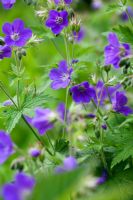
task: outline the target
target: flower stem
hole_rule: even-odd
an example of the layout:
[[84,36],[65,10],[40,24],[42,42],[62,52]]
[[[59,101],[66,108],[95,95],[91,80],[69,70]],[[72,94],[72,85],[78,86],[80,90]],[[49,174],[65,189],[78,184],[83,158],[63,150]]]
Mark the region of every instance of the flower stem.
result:
[[[65,107],[64,120],[64,124],[68,123],[67,122],[67,111],[68,97],[69,91],[69,87],[67,87],[66,90],[66,94],[65,103]],[[65,139],[65,131],[66,127],[64,125],[63,127],[63,136]]]
[[50,138],[48,134],[46,132],[46,135],[48,139],[49,143],[51,146],[54,152],[53,155],[55,155],[55,149]]

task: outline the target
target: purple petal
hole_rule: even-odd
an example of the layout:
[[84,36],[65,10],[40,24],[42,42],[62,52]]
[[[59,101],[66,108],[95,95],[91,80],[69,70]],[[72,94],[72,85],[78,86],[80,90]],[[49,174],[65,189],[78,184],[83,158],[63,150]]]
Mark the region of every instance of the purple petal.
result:
[[13,30],[12,29],[12,25],[9,23],[5,23],[2,28],[3,33],[8,35],[12,34]]

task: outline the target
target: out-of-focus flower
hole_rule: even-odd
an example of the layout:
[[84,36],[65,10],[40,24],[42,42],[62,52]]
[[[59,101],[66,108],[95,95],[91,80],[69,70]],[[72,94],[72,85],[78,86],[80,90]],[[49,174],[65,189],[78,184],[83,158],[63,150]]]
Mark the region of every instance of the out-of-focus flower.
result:
[[14,103],[10,100],[5,100],[7,101],[3,102],[3,106],[12,106],[13,104]]
[[5,9],[9,9],[13,7],[13,6],[16,2],[16,0],[0,0],[2,4]]
[[77,59],[73,59],[72,62],[72,64],[75,64],[79,62],[79,60]]
[[[64,3],[68,5],[72,3],[73,0],[64,0]],[[59,0],[54,0],[55,4],[57,4],[57,5],[63,1]]]
[[74,40],[79,43],[80,42],[84,39],[85,35],[85,31],[83,27],[81,27],[79,31],[79,32],[74,31],[73,33],[74,37]]
[[129,44],[124,43],[120,43],[118,39],[116,34],[114,33],[109,33],[108,37],[109,45],[106,46],[104,50],[105,61],[105,65],[109,65],[112,64],[115,68],[119,68],[120,67],[119,65],[121,60],[126,57],[130,55],[131,54],[131,50]]
[[15,19],[13,23],[11,24],[7,22],[3,25],[2,29],[4,34],[6,35],[5,38],[5,43],[9,46],[16,46],[21,47],[25,45],[27,41],[31,38],[32,34],[32,32],[29,28],[25,28],[24,26],[24,22],[20,19]]
[[104,105],[105,101],[109,101],[110,99],[112,102],[115,97],[115,94],[117,90],[121,88],[121,84],[117,84],[116,86],[109,86],[105,87],[104,82],[100,80],[99,80],[96,85],[97,86],[93,87],[95,90],[95,95],[94,99],[95,103],[101,105],[101,106]]
[[73,100],[77,103],[88,103],[90,102],[93,97],[94,99],[95,94],[95,90],[94,89],[90,87],[89,83],[85,81],[86,82],[79,83],[81,84],[76,85],[71,88],[70,87],[70,92],[72,95]]
[[85,117],[89,118],[93,118],[92,119],[96,117],[96,115],[92,113],[90,113]]
[[130,107],[126,106],[126,105],[128,101],[127,97],[125,96],[124,92],[116,92],[116,97],[113,103],[113,107],[114,111],[115,111],[122,114],[126,116],[128,116],[128,115],[133,113],[133,111]]
[[[125,11],[120,15],[122,16],[120,16],[123,21],[128,21],[129,16],[128,18],[128,16],[129,14],[132,19],[133,17],[133,8],[130,6],[127,7],[127,12]],[[127,13],[128,11],[128,15]]]
[[15,177],[15,179],[13,183],[8,183],[3,186],[2,191],[2,195],[4,199],[5,200],[25,200],[25,199],[32,191],[35,185],[35,179],[33,177],[29,176],[24,173],[20,172],[22,173],[18,173]]
[[36,158],[40,156],[41,152],[42,151],[38,148],[34,147],[35,148],[30,148],[29,151],[29,155],[30,153],[31,157]]
[[40,135],[44,135],[46,132],[54,127],[53,122],[56,117],[56,114],[49,109],[37,108],[36,108],[35,112],[35,116],[32,118],[25,116],[27,117],[25,117],[28,122],[29,123],[37,129]]
[[12,54],[12,51],[10,47],[6,45],[0,45],[0,60],[2,60],[4,58],[10,58]]
[[102,129],[107,130],[107,126],[108,125],[104,124],[100,127],[102,127]]
[[93,10],[97,10],[102,8],[103,4],[101,0],[93,0],[92,4],[91,5],[91,6]]
[[106,182],[106,181],[108,177],[108,175],[105,169],[102,174],[102,176],[97,179],[96,184],[99,185],[104,184],[102,183]]
[[9,135],[3,131],[0,131],[0,164],[2,164],[7,160],[9,156],[13,154],[14,151],[13,146],[14,146],[12,141]]
[[68,171],[74,170],[78,165],[77,161],[74,157],[70,156],[66,158],[65,157],[63,164],[63,165],[56,167],[55,171],[57,172],[55,173],[62,173]]
[[64,60],[59,63],[59,67],[56,69],[52,69],[50,72],[49,76],[50,78],[53,82],[51,84],[51,88],[55,90],[62,88],[66,88],[69,84],[71,80],[71,74],[73,71],[73,69],[71,68],[69,69],[67,65],[67,62]]
[[52,30],[52,32],[56,35],[60,34],[63,29],[68,26],[68,12],[65,10],[59,12],[55,10],[51,10],[49,13],[49,16],[47,20],[46,21],[45,25]]

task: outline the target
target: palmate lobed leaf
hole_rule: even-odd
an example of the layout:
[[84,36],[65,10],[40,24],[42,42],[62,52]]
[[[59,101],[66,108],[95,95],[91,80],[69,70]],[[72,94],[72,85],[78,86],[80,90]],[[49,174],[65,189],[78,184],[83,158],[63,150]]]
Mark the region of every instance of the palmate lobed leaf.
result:
[[129,43],[132,45],[133,45],[133,32],[131,28],[129,26],[125,25],[120,25],[112,29],[118,34],[118,35],[122,42]]
[[12,131],[18,123],[22,115],[22,111],[18,111],[17,109],[10,109],[8,110],[6,116],[7,114],[6,126],[5,124],[6,128],[6,131],[9,133],[13,132]]

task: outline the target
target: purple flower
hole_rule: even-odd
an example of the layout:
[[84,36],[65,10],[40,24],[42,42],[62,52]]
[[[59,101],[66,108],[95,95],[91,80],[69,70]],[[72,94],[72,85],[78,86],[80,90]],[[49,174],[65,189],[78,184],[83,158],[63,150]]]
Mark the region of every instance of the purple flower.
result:
[[104,51],[105,61],[105,65],[108,65],[112,64],[115,68],[119,68],[120,61],[127,56],[130,55],[131,51],[130,46],[128,44],[124,43],[120,43],[118,39],[116,34],[114,33],[110,33],[108,36],[109,45],[105,47]]
[[[64,0],[64,3],[68,5],[72,3],[72,0]],[[61,3],[61,0],[54,0],[55,4],[59,5],[57,4]]]
[[32,155],[30,156],[36,158],[40,156],[41,152],[41,150],[37,148],[32,148],[29,150],[29,154]]
[[3,102],[3,106],[12,106],[13,104],[14,103],[10,100],[5,100],[7,101]]
[[13,151],[13,146],[14,146],[12,141],[9,135],[3,131],[0,131],[0,164],[2,164],[7,160],[9,156],[13,154],[14,150]]
[[84,39],[85,35],[85,31],[83,27],[81,27],[79,32],[74,31],[73,33],[74,37],[74,40],[79,43],[80,42]]
[[55,173],[62,173],[68,171],[74,170],[78,165],[77,161],[74,157],[70,156],[66,158],[65,157],[63,164],[63,165],[56,167],[55,171],[57,172]]
[[93,118],[92,119],[96,117],[96,115],[92,113],[90,113],[85,117],[89,118]]
[[108,125],[104,124],[100,127],[102,127],[102,129],[107,130],[107,126]]
[[[105,87],[104,82],[100,80],[99,80],[96,85],[97,86],[93,87],[95,90],[95,94],[94,99],[95,103],[100,105],[100,106],[104,105],[105,101],[107,101],[111,100],[111,102],[114,100],[116,91],[120,88],[121,88],[121,84],[117,84],[116,86],[111,86]],[[110,100],[109,98],[110,96]]]
[[64,103],[60,103],[57,108],[57,112],[59,116],[59,118],[63,121],[64,121],[65,113],[65,104]]
[[55,117],[55,113],[53,112],[49,109],[36,108],[35,112],[35,116],[32,118],[26,116],[26,119],[28,122],[29,123],[37,129],[40,135],[44,135],[47,131],[53,128],[53,124],[52,121],[53,121]]
[[[121,19],[124,21],[128,21],[128,16],[125,10],[121,15]],[[133,8],[130,6],[128,6],[127,11],[131,18],[132,17],[133,19]]]
[[48,28],[50,28],[55,35],[59,34],[64,28],[68,26],[68,12],[64,10],[65,11],[61,11],[59,12],[55,10],[52,10],[49,12],[49,16],[45,23]]
[[101,185],[102,184],[107,180],[108,176],[107,172],[104,170],[102,174],[102,176],[97,179],[97,185]]
[[5,200],[24,200],[27,195],[31,193],[35,185],[35,180],[34,178],[23,173],[18,173],[15,177],[15,179],[13,183],[8,183],[3,186],[2,191],[2,195],[4,199]]
[[4,45],[0,45],[0,60],[6,57],[9,58],[11,57],[12,53],[12,51],[10,47],[6,45],[2,46]]
[[128,101],[127,97],[125,96],[124,92],[116,92],[116,97],[114,102],[113,103],[113,107],[114,111],[115,111],[122,114],[126,116],[128,116],[128,115],[133,113],[133,111],[130,107],[126,106],[126,105]]
[[79,84],[74,86],[71,88],[70,87],[70,92],[72,95],[73,100],[77,103],[88,103],[90,102],[93,97],[94,99],[95,92],[93,88],[91,88],[88,82],[83,82]]
[[73,70],[72,68],[68,69],[67,62],[64,60],[59,63],[59,67],[56,69],[52,69],[50,72],[49,76],[50,78],[53,82],[51,84],[51,88],[55,90],[62,88],[66,88],[69,84],[71,80],[71,74]]
[[24,26],[24,22],[20,19],[15,19],[13,23],[11,24],[7,22],[3,25],[2,29],[4,34],[6,35],[5,38],[5,43],[9,46],[16,46],[21,47],[25,45],[27,41],[28,40],[30,39],[32,35],[32,31],[28,28],[25,28]]
[[13,8],[11,7],[15,4],[16,0],[1,0],[2,3],[4,8],[7,9]]
[[92,5],[91,6],[93,10],[97,10],[101,8],[102,8],[103,4],[101,1],[102,0],[93,0]]

